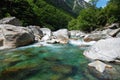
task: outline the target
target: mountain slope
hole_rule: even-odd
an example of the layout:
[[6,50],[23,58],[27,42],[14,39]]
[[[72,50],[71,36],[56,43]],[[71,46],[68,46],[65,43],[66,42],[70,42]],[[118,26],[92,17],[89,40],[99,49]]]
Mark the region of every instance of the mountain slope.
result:
[[11,16],[14,16],[18,18],[22,21],[23,25],[24,26],[33,25],[37,25],[43,27],[47,27],[53,30],[55,30],[63,28],[67,28],[68,23],[72,18],[72,16],[64,11],[50,4],[49,4],[44,0],[3,0],[0,4],[0,18]]
[[62,9],[72,14],[72,15],[76,15],[79,14],[80,10],[85,8],[89,6],[89,4],[83,0],[44,0],[46,1],[50,4],[54,4],[53,5]]

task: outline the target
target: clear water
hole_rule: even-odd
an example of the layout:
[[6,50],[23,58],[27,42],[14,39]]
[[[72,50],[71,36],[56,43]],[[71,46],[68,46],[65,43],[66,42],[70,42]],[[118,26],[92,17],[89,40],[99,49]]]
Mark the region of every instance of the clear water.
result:
[[90,75],[89,74],[87,70],[87,66],[88,62],[82,54],[84,50],[79,48],[75,46],[67,45],[55,45],[47,47],[42,47],[24,48],[12,51],[8,51],[0,52],[0,80],[98,80],[96,79]]

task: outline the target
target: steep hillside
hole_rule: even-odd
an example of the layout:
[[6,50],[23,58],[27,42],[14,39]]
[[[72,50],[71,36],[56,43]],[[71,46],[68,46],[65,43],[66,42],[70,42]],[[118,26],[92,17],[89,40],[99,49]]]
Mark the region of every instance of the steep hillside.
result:
[[50,4],[56,5],[55,6],[60,8],[72,14],[73,15],[78,15],[81,9],[83,9],[89,6],[89,4],[83,0],[44,0],[46,1]]
[[42,27],[47,27],[53,30],[56,30],[62,28],[67,28],[68,23],[72,18],[72,16],[71,16],[67,13],[60,9],[55,7],[55,6],[52,5],[47,3],[46,1],[42,0],[3,0],[0,4],[1,5],[0,10],[0,18],[11,16],[14,16],[20,19],[22,22],[24,26],[33,25],[38,25]]

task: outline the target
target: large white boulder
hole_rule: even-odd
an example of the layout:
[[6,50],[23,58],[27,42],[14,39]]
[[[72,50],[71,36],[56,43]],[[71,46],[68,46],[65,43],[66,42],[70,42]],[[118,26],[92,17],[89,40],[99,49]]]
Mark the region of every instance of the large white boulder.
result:
[[120,38],[110,38],[108,39],[100,40],[87,50],[84,52],[84,55],[90,59],[95,60],[110,61],[115,61],[116,59],[120,59]]
[[57,42],[62,43],[63,44],[68,43],[69,37],[69,31],[66,29],[60,29],[60,30],[53,32],[53,35]]
[[101,73],[103,73],[106,68],[112,68],[112,66],[110,65],[108,65],[100,61],[95,61],[88,64],[89,68],[90,67],[96,68],[95,69]]
[[[119,77],[120,74],[118,68],[114,67],[113,65],[109,65],[100,61],[95,61],[88,64],[88,70],[89,72],[100,80],[116,80],[120,79],[120,75]],[[118,65],[118,67],[119,67],[119,66]]]
[[0,27],[0,49],[9,48],[15,48],[20,46],[24,46],[34,42],[34,37],[30,35],[32,34],[30,33],[29,33],[28,29],[23,27],[19,27],[7,24],[1,24]]
[[41,40],[44,41],[50,40],[52,35],[52,31],[48,28],[42,28],[40,29],[43,33],[43,36]]

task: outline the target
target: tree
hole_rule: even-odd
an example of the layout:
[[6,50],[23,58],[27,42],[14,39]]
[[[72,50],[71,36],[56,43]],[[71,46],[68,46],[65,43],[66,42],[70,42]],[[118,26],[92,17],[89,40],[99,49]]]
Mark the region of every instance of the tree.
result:
[[103,10],[107,17],[107,23],[111,23],[109,24],[116,22],[120,22],[120,0],[110,0],[108,4]]
[[0,18],[6,17],[9,16],[14,16],[18,18],[22,21],[23,25],[24,26],[33,25],[37,25],[43,27],[47,27],[53,30],[56,30],[62,28],[67,28],[68,23],[72,18],[72,16],[71,16],[67,13],[62,10],[55,7],[50,4],[49,4],[44,0],[3,0],[0,4]]
[[79,29],[86,32],[89,32],[97,28],[98,27],[97,24],[97,14],[98,10],[93,8],[89,8],[85,9],[81,11],[79,16],[78,16],[76,20],[72,20],[69,24],[69,29]]

